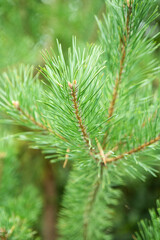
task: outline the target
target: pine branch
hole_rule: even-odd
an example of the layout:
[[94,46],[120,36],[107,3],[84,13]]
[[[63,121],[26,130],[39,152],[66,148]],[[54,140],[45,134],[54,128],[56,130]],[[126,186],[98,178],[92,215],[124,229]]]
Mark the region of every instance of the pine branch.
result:
[[[84,223],[83,227],[84,231],[83,232],[83,239],[85,240],[89,239],[87,237],[89,222],[90,214],[92,210],[94,203],[96,199],[97,195],[100,185],[101,182],[99,177],[98,179],[95,183],[92,192],[91,190],[89,197],[88,195],[88,200],[89,200],[84,213]],[[101,169],[102,171],[102,166]]]
[[30,115],[23,110],[20,106],[19,102],[17,101],[12,101],[13,104],[16,109],[24,116],[35,125],[44,130],[45,131],[46,131],[53,134],[54,135],[55,135],[61,139],[65,141],[66,141],[66,139],[57,133],[55,132],[49,127],[44,126],[42,123],[38,122]]
[[[130,17],[132,10],[131,4],[130,6],[128,1],[127,3],[128,9],[126,23],[125,31],[126,33],[127,34],[122,37],[120,41],[121,54],[120,65],[120,69],[118,74],[116,78],[115,85],[113,91],[112,100],[109,107],[108,114],[108,119],[110,119],[113,115],[115,107],[116,100],[118,95],[119,86],[121,82],[122,78],[123,68],[124,70],[124,64],[126,56],[126,51],[127,41],[129,38],[129,32],[130,34],[129,25]],[[108,132],[106,132],[104,136],[103,142],[102,143],[103,149],[105,149],[106,141],[108,136]]]
[[[107,159],[109,155],[110,156],[112,153],[113,152],[117,150],[118,150],[119,146],[124,145],[128,142],[127,141],[123,141],[121,140],[111,149],[113,150],[110,150],[107,154],[106,152],[105,156]],[[142,128],[144,128],[147,122],[149,122],[147,123],[151,122],[152,118],[155,118],[157,114],[157,108],[152,115],[151,117],[150,117],[142,123]],[[133,134],[132,134],[128,136],[130,140],[132,138]],[[126,133],[123,138],[127,137]]]
[[159,141],[160,141],[160,135],[158,136],[157,137],[153,139],[148,142],[145,143],[140,146],[129,151],[119,155],[119,156],[111,158],[107,158],[105,159],[105,163],[113,162],[123,158],[124,157],[128,155],[131,155],[135,153],[145,149],[147,147]]
[[68,83],[69,88],[71,89],[71,93],[73,104],[75,110],[75,114],[78,121],[79,125],[83,138],[84,141],[87,147],[91,153],[93,152],[93,148],[91,144],[91,140],[90,140],[85,127],[82,122],[82,119],[80,115],[79,110],[77,98],[76,94],[77,88],[76,84],[77,84],[76,80],[74,80],[73,84],[69,82]]

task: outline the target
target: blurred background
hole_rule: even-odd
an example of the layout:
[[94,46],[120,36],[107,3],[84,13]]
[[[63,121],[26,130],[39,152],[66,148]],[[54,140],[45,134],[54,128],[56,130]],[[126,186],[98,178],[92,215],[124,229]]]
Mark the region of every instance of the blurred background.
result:
[[[53,48],[56,53],[56,39],[58,39],[62,44],[65,55],[71,44],[71,40],[73,35],[77,37],[79,44],[83,46],[87,43],[98,42],[98,28],[95,19],[95,15],[101,18],[105,12],[105,0],[36,0],[0,0],[0,73],[7,71],[8,68],[17,67],[20,63],[33,64],[36,70],[39,65],[43,66],[44,62],[40,52],[44,49],[48,49]],[[57,238],[57,232],[56,225],[58,213],[61,203],[62,196],[70,168],[69,164],[64,170],[61,163],[51,164],[45,159],[40,150],[31,149],[28,142],[19,142],[15,137],[15,133],[26,130],[0,121],[0,152],[8,151],[14,152],[16,168],[15,171],[17,182],[12,188],[14,192],[15,185],[19,192],[28,186],[34,186],[42,205],[40,214],[34,228],[40,238],[44,240],[52,240]],[[128,182],[128,187],[121,187],[124,197],[117,207],[117,218],[115,221],[115,227],[113,231],[114,236],[114,240],[128,240],[132,238],[132,235],[137,228],[137,223],[141,218],[149,217],[148,212],[148,208],[154,207],[157,199],[160,195],[160,175],[159,173],[156,180],[149,175],[146,182],[134,181]],[[156,20],[157,29],[160,29],[160,18]],[[12,140],[8,148],[7,146],[9,139],[8,135],[11,135]],[[160,53],[158,49],[153,58],[159,56]],[[11,162],[8,168],[8,178],[10,169],[13,163]],[[160,43],[160,37],[157,37],[155,42]],[[157,86],[158,82],[156,79],[153,88]],[[0,184],[0,196],[2,193],[2,189]],[[160,7],[160,0],[157,1]],[[1,119],[6,117],[1,115]]]

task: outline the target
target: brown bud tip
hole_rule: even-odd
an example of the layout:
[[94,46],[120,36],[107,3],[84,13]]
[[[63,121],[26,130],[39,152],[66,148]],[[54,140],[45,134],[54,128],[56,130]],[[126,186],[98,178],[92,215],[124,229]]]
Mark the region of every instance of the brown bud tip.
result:
[[73,84],[76,85],[77,83],[76,79],[75,81],[74,79]]
[[12,101],[12,103],[16,109],[19,109],[20,107],[20,105],[18,101]]
[[72,89],[73,86],[72,83],[68,82],[68,86]]

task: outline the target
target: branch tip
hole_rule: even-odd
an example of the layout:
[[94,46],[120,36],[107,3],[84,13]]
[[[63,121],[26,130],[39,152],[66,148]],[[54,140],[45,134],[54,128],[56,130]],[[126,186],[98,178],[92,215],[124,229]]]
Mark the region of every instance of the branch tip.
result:
[[20,110],[20,106],[19,101],[14,101],[13,99],[12,103],[14,107],[18,110]]
[[76,85],[77,83],[76,79],[75,81],[74,79],[73,84]]
[[73,83],[69,82],[68,83],[69,88],[72,89],[73,89],[73,86],[76,86],[77,82],[78,81],[74,80]]
[[68,81],[68,85],[70,88],[71,90],[73,88],[73,84],[69,82]]

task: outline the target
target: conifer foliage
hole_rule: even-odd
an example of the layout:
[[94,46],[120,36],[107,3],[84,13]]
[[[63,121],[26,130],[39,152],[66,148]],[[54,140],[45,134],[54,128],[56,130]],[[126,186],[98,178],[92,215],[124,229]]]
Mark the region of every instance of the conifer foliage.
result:
[[[33,185],[29,185],[24,187],[22,185],[22,178],[19,173],[19,162],[16,155],[15,147],[13,143],[10,139],[6,138],[4,142],[0,141],[0,202],[0,239],[3,240],[11,239],[15,240],[22,239],[30,240],[34,238],[34,239],[38,240],[40,238],[36,237],[36,233],[33,229],[37,223],[39,218],[42,205],[41,199],[37,190]],[[7,136],[7,132],[3,132],[3,136],[1,132],[1,137]]]
[[159,227],[160,215],[160,203],[158,199],[157,202],[157,210],[153,209],[149,211],[151,220],[147,220],[147,219],[141,221],[139,225],[139,233],[136,233],[135,239],[140,240],[159,239],[160,239]]
[[[112,239],[111,231],[116,215],[114,208],[118,203],[121,194],[115,185],[126,184],[124,180],[127,176],[136,178],[145,179],[146,172],[155,175],[160,158],[152,151],[159,148],[160,132],[159,109],[159,100],[160,87],[153,92],[152,83],[158,75],[159,68],[156,60],[150,61],[150,56],[156,48],[154,30],[149,26],[158,15],[158,11],[155,0],[106,0],[107,13],[102,21],[97,19],[100,37],[100,46],[92,44],[83,49],[79,48],[74,37],[72,44],[72,48],[68,50],[68,57],[64,57],[61,44],[57,41],[58,51],[58,56],[53,53],[43,52],[44,59],[46,64],[41,70],[46,79],[43,83],[38,76],[34,76],[32,67],[22,66],[17,70],[11,70],[8,74],[4,73],[1,77],[0,102],[1,110],[9,116],[16,123],[27,127],[27,131],[19,137],[30,140],[34,146],[41,148],[51,161],[65,161],[64,166],[66,166],[68,160],[73,162],[73,167],[67,184],[59,220],[59,238],[66,240],[95,240]],[[139,234],[136,239],[141,239]]]

